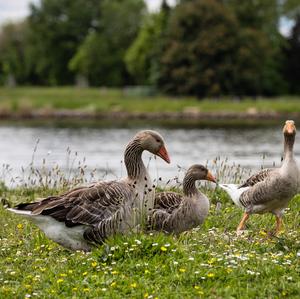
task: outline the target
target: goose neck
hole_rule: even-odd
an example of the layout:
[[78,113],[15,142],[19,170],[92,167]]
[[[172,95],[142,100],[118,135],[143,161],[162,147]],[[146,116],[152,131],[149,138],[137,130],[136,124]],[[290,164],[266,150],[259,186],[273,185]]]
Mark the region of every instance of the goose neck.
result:
[[284,138],[284,160],[292,159],[293,157],[293,148],[295,139],[295,135],[285,135]]
[[128,177],[132,179],[138,178],[140,175],[146,171],[146,169],[142,160],[142,155],[143,149],[139,141],[140,140],[135,139],[128,144],[125,150],[124,156],[124,160],[127,171]]
[[191,196],[198,193],[198,191],[195,184],[196,180],[194,176],[190,174],[186,174],[183,181],[183,191],[186,196]]

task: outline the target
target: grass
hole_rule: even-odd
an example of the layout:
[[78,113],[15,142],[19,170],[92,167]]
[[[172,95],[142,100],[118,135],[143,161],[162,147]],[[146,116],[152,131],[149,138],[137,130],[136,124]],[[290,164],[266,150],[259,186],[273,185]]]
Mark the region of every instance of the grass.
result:
[[109,112],[113,111],[136,112],[182,112],[190,109],[203,112],[246,112],[252,109],[259,112],[280,112],[285,113],[300,112],[299,97],[282,97],[269,99],[263,98],[254,99],[246,98],[242,101],[238,101],[227,98],[223,98],[219,100],[213,100],[205,99],[201,101],[190,97],[185,97],[177,98],[158,95],[151,97],[129,93],[125,90],[117,89],[92,88],[82,89],[71,87],[52,88],[32,87],[6,88],[1,87],[0,90],[0,111],[9,113],[16,112],[24,113],[28,111],[41,109],[47,111],[64,109],[79,110],[90,112]]
[[[234,231],[241,217],[242,212],[232,204],[224,193],[212,190],[208,192],[212,203],[209,216],[204,225],[178,237],[156,233],[133,233],[127,236],[116,236],[108,240],[104,246],[93,249],[92,253],[69,252],[46,238],[43,233],[28,221],[12,214],[0,206],[0,298],[155,298],[299,298],[300,292],[300,233],[299,226],[300,196],[294,199],[285,215],[285,230],[279,238],[268,238],[264,229],[271,229],[274,224],[274,218],[270,215],[255,215],[250,218],[248,226],[249,234],[243,237],[236,238]],[[14,203],[33,200],[40,197],[63,191],[37,187],[8,189],[2,186],[0,196]]]

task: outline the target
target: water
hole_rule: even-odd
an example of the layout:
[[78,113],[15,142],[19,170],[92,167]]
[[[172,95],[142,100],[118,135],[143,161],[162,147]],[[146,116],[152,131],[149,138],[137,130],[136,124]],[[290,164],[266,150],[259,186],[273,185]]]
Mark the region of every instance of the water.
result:
[[[125,175],[126,171],[122,162],[124,149],[127,143],[137,131],[144,128],[131,129],[75,128],[29,127],[1,126],[0,131],[0,164],[8,164],[12,170],[8,173],[3,170],[2,177],[7,182],[13,177],[20,176],[22,166],[27,167],[33,159],[36,168],[42,167],[43,159],[46,159],[46,164],[49,168],[57,164],[61,169],[66,170],[77,165],[78,161],[84,159],[87,166],[87,172],[97,169],[97,178],[119,178]],[[178,165],[184,169],[195,163],[207,164],[219,156],[223,159],[228,158],[228,164],[235,164],[254,171],[260,169],[262,165],[267,167],[280,165],[283,144],[281,128],[246,129],[179,129],[151,128],[160,132],[165,139],[167,149],[171,158],[171,164],[169,165],[159,158],[155,159],[148,153],[144,153],[144,161],[149,167],[152,178],[162,177],[168,179],[178,175]],[[296,141],[296,157],[300,155],[300,136]],[[71,148],[71,159],[67,152],[67,148]],[[34,154],[34,148],[39,138],[39,142]]]

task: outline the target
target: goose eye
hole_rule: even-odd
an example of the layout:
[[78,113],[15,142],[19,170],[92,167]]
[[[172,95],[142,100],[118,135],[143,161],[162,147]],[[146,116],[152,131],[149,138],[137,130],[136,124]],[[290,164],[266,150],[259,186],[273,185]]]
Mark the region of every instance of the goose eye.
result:
[[160,143],[160,140],[158,139],[156,139],[156,142]]

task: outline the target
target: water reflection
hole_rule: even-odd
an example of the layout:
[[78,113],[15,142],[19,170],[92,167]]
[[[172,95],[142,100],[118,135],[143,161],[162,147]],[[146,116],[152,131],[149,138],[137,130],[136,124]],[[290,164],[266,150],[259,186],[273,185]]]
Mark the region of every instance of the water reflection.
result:
[[[121,177],[126,172],[122,163],[124,149],[129,139],[139,130],[144,128],[133,129],[73,128],[25,127],[4,126],[0,128],[0,148],[0,164],[9,164],[12,169],[10,176],[19,176],[21,171],[21,166],[28,166],[33,159],[36,167],[41,167],[44,158],[49,167],[57,164],[63,169],[69,168],[74,161],[67,156],[67,148],[71,149],[73,155],[77,152],[77,161],[86,158],[87,172],[96,168],[98,177],[105,175],[111,178]],[[230,164],[234,163],[250,169],[258,169],[262,166],[267,167],[280,164],[282,149],[282,137],[281,128],[246,129],[163,129],[151,128],[157,130],[164,136],[171,159],[172,164],[168,165],[160,159],[153,159],[149,153],[144,153],[144,161],[149,162],[152,177],[161,177],[170,178],[178,174],[178,165],[185,168],[194,163],[205,163],[211,161],[217,157],[228,158]],[[296,155],[300,154],[300,138],[296,138]],[[33,150],[38,139],[40,140],[33,158]]]

